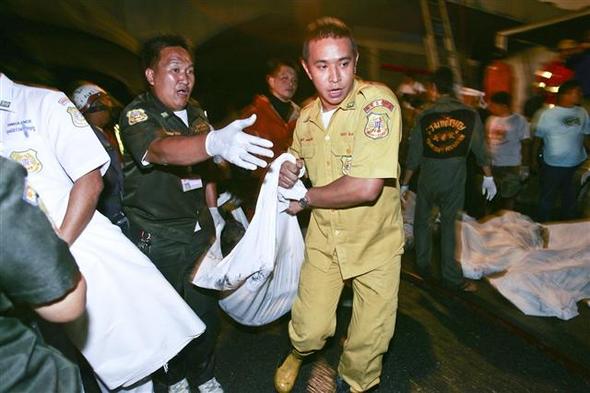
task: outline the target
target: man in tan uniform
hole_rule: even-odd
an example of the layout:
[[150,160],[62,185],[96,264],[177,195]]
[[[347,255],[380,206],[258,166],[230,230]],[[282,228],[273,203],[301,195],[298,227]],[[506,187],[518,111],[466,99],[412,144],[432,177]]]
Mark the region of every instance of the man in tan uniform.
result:
[[396,186],[398,175],[398,148],[401,136],[400,107],[394,94],[384,86],[365,82],[355,78],[358,53],[348,27],[335,18],[322,18],[309,25],[303,49],[302,66],[318,91],[318,97],[303,110],[297,123],[290,152],[298,158],[296,164],[285,162],[280,170],[279,183],[282,187],[292,187],[304,165],[313,186],[302,199],[291,203],[289,213],[294,214],[311,207],[312,213],[306,239],[305,261],[302,268],[298,294],[293,306],[289,332],[293,349],[275,372],[275,388],[280,392],[291,392],[304,356],[322,348],[327,338],[334,334],[336,325],[336,309],[345,280],[351,279],[354,294],[352,316],[338,369],[337,392],[364,392],[379,383],[383,356],[393,335],[396,314],[401,254],[403,250],[403,231],[399,190]]

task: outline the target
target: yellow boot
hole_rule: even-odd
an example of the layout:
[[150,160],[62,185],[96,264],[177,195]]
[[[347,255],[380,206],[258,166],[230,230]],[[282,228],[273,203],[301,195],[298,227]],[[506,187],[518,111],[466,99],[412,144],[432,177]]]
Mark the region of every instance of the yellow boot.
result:
[[303,360],[303,356],[297,351],[294,349],[289,353],[280,366],[276,370],[274,378],[274,384],[275,388],[278,393],[290,393],[294,386],[301,364]]

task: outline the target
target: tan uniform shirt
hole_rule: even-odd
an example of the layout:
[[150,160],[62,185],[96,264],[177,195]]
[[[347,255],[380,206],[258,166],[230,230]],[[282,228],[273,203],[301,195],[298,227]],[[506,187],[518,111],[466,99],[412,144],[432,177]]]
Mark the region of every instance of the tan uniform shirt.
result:
[[351,91],[334,113],[326,130],[321,119],[321,104],[318,98],[303,110],[297,123],[290,152],[305,161],[305,166],[313,186],[324,186],[345,175],[361,178],[382,178],[386,180],[383,191],[374,204],[341,209],[313,209],[306,239],[306,261],[325,271],[336,256],[344,279],[356,276],[372,270],[401,253],[403,245],[403,224],[401,214],[399,190],[395,186],[395,179],[399,178],[398,151],[401,134],[401,116],[399,104],[394,94],[385,86],[356,80]]

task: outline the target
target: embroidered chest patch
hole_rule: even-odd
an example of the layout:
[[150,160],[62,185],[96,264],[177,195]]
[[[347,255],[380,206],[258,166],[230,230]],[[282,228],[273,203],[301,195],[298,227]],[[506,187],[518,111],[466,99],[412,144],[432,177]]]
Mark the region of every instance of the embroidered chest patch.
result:
[[30,149],[23,151],[15,151],[9,154],[9,158],[20,163],[22,165],[27,169],[28,173],[37,173],[42,170],[43,166],[38,157],[38,152],[32,149]]
[[143,109],[135,109],[128,111],[126,115],[127,117],[129,126],[148,120],[148,116]]
[[341,157],[342,167],[342,173],[345,175],[350,175],[352,168],[352,157],[350,156],[343,156]]

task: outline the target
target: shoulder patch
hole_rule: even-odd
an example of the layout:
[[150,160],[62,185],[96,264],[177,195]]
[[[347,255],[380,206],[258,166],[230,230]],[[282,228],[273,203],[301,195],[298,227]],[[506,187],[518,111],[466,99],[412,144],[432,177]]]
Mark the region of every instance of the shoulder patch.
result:
[[393,110],[394,106],[390,101],[383,99],[377,99],[366,105],[363,109],[366,113],[370,113],[374,108],[379,107],[384,107],[391,111]]
[[147,120],[149,116],[145,113],[144,109],[134,109],[129,111],[128,111],[126,115],[130,126]]
[[376,113],[372,112],[367,114],[367,122],[365,127],[364,132],[366,136],[372,139],[380,139],[385,137],[389,134],[389,130],[388,126],[389,116],[384,113]]
[[89,126],[86,120],[82,114],[80,113],[78,109],[72,106],[67,108],[67,112],[70,114],[73,125],[81,128]]

